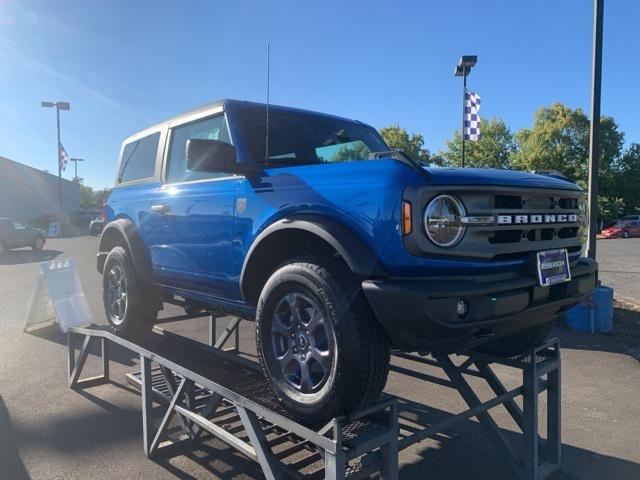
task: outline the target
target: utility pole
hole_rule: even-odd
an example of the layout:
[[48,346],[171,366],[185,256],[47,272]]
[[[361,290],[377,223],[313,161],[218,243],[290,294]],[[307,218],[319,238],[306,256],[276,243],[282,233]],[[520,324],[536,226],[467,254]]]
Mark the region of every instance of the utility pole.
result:
[[593,36],[592,69],[591,127],[590,132],[589,168],[588,211],[589,218],[588,223],[588,241],[587,254],[589,258],[596,259],[596,237],[598,222],[598,206],[599,180],[600,144],[601,89],[602,65],[603,23],[604,0],[594,0]]

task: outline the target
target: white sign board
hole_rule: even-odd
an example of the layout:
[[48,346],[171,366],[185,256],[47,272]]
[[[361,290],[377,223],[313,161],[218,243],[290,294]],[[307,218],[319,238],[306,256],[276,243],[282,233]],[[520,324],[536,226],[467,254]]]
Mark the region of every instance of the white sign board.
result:
[[[90,324],[93,319],[76,270],[72,260],[67,259],[40,263],[32,291],[30,300],[25,317],[25,331],[49,324],[57,320],[61,330],[66,333],[71,326],[84,326]],[[50,313],[49,304],[53,306],[53,319]]]
[[50,222],[49,225],[47,234],[48,238],[56,238],[61,236],[60,226],[60,222]]

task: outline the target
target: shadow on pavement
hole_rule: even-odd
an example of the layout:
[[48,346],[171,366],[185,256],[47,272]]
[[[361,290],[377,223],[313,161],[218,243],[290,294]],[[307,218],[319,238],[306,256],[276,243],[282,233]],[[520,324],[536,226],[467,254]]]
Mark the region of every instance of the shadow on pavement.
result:
[[640,312],[614,306],[614,321],[613,332],[609,334],[581,332],[570,329],[562,320],[557,321],[554,326],[553,335],[560,337],[560,344],[563,349],[568,349],[626,354],[640,360]]
[[[489,478],[493,480],[514,478],[514,473],[503,458],[505,454],[495,447],[480,424],[475,419],[465,421],[427,441],[414,447],[414,458],[400,466],[400,478],[411,480],[422,480],[427,477],[476,480],[480,478]],[[640,464],[622,459],[595,453],[591,451],[564,444],[562,448],[562,462],[560,470],[550,478],[567,480],[612,478],[621,479],[634,479],[640,477]],[[399,399],[400,425],[410,425],[416,421],[423,425],[431,425],[450,416],[449,412],[423,405],[404,399]],[[503,429],[501,431],[507,441],[517,452],[521,451],[522,436],[519,432]]]
[[22,249],[24,250],[11,250],[4,253],[0,258],[0,265],[14,265],[25,264],[49,261],[55,258],[64,252],[57,250],[51,250],[45,249],[37,251]]
[[[67,346],[67,336],[60,329],[57,323],[45,326],[25,333],[42,339],[62,345]],[[111,362],[115,362],[125,366],[129,366],[138,365],[138,355],[112,342],[109,342],[109,357]],[[100,342],[95,342],[90,351],[90,357],[101,357],[101,347]],[[81,347],[81,342],[76,343],[76,357]],[[87,371],[83,376],[91,376]]]
[[170,460],[182,455],[196,463],[210,473],[215,479],[234,479],[238,478],[255,479],[265,478],[256,463],[236,451],[219,440],[215,439],[199,445],[192,450],[182,453],[178,451],[173,455],[162,455],[152,460],[177,478],[184,480],[198,478],[170,462]]
[[2,477],[14,480],[29,480],[30,477],[22,461],[15,443],[15,432],[11,424],[11,420],[7,409],[1,396],[0,397],[0,473]]
[[[427,477],[476,480],[482,478],[511,480],[515,475],[504,459],[504,453],[495,448],[478,422],[474,420],[467,420],[446,431],[438,434],[432,439],[410,447],[412,458],[405,459],[400,469],[400,478],[408,480],[422,480]],[[224,479],[239,478],[263,478],[258,465],[217,439],[210,439],[190,449],[178,449],[158,455],[153,461],[179,479],[193,479],[193,468],[172,460],[182,457],[190,459],[206,470],[216,478]],[[640,464],[568,445],[562,444],[562,467],[550,478],[558,480],[574,480],[612,478],[629,480],[640,478]],[[451,416],[450,412],[399,398],[401,425],[415,425],[415,421],[427,427]],[[139,413],[117,407],[85,391],[79,393],[110,413],[117,415],[117,420],[110,423],[130,425],[119,435],[140,436],[140,422]],[[104,428],[98,418],[90,417],[85,419],[61,420],[70,428]],[[502,428],[501,432],[507,441],[518,451],[522,443],[522,434]],[[105,441],[113,441],[117,438],[116,427],[110,426]],[[156,423],[163,414],[164,408],[154,408]],[[64,449],[74,449],[63,440],[60,446]],[[137,394],[136,390],[117,384],[121,388]],[[88,438],[89,443],[99,439]]]

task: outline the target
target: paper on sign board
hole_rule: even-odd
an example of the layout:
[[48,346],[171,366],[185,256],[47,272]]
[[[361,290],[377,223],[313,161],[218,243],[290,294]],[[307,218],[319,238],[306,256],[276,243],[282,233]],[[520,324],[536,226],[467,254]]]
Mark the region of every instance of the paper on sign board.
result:
[[61,261],[44,262],[40,264],[27,312],[25,322],[25,330],[32,329],[34,325],[50,323],[46,310],[43,306],[51,302],[58,323],[62,332],[66,333],[71,326],[84,326],[90,324],[93,319],[76,270],[72,259]]

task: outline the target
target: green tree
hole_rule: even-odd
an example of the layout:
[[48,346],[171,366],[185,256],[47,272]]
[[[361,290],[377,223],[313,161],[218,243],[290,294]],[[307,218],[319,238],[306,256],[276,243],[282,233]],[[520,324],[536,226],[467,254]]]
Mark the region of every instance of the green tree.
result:
[[397,123],[387,127],[381,128],[379,132],[389,147],[393,150],[397,150],[402,151],[414,160],[418,162],[431,163],[432,160],[429,150],[424,147],[424,137],[419,133],[409,134],[406,129],[401,127]]
[[[481,128],[482,138],[477,141],[465,141],[465,166],[483,168],[510,168],[510,157],[516,152],[517,146],[512,132],[503,120],[496,118],[482,121]],[[441,154],[449,165],[458,167],[461,163],[462,139],[460,131],[456,131],[451,140],[447,140],[447,150]]]
[[623,213],[638,213],[640,210],[640,188],[638,188],[638,181],[640,178],[640,144],[633,142],[614,164],[608,173],[603,183],[601,191],[605,194],[613,195],[624,198],[625,208]]
[[625,210],[625,202],[623,198],[610,197],[604,196],[598,196],[598,207],[599,217],[604,220],[612,220],[617,219],[624,214]]
[[95,197],[93,189],[90,187],[84,185],[78,181],[80,190],[80,203],[82,208],[91,208],[95,206]]
[[[512,168],[525,171],[538,170],[556,170],[568,177],[584,184],[588,176],[589,136],[590,122],[581,108],[573,109],[560,103],[555,103],[548,107],[542,107],[534,113],[534,123],[532,129],[523,129],[517,132],[516,137],[519,149],[512,155],[511,162]],[[601,178],[603,178],[603,194],[609,195],[607,187],[616,162],[620,155],[624,139],[624,135],[611,117],[601,117]]]
[[370,151],[364,142],[358,141],[350,144],[341,146],[330,158],[325,161],[333,162],[349,160],[358,160],[367,159],[369,155]]

